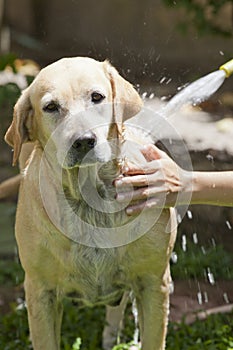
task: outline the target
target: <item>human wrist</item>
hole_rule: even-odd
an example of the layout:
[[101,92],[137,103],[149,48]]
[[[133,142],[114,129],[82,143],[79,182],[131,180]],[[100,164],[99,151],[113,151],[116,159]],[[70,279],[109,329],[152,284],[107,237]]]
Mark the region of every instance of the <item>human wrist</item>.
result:
[[214,173],[197,171],[198,172],[193,172],[193,190],[192,195],[191,204],[214,204],[211,202],[215,202],[216,200],[215,195],[216,197],[216,190],[215,185],[213,182],[213,178],[212,178]]

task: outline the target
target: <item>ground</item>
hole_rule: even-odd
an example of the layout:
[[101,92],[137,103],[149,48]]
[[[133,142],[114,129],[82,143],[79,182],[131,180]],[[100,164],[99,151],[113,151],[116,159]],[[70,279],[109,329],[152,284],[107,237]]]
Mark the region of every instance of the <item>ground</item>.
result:
[[[233,310],[233,281],[218,281],[215,285],[211,285],[210,283],[202,281],[175,281],[174,286],[174,292],[171,296],[170,305],[170,321],[181,321],[184,316],[186,316],[186,322],[193,322],[196,317],[196,313],[204,310],[208,310],[213,313],[215,308],[217,312],[223,312]],[[200,297],[198,298],[199,293],[201,293],[202,299],[202,303],[200,303]],[[222,308],[216,309],[218,307]]]

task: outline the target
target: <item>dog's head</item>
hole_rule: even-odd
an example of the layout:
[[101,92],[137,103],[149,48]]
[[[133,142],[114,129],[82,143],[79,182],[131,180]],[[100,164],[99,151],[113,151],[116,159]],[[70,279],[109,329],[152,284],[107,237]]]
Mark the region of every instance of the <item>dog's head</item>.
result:
[[14,149],[13,163],[16,163],[20,153],[23,142],[38,141],[44,149],[49,140],[54,144],[58,161],[63,168],[72,168],[86,162],[98,161],[103,162],[109,161],[112,155],[109,141],[120,137],[122,124],[127,119],[135,115],[140,111],[142,104],[140,97],[131,84],[121,77],[116,70],[107,61],[99,62],[93,59],[77,57],[62,59],[48,66],[41,71],[30,86],[24,91],[15,106],[13,120],[6,134],[5,139]]

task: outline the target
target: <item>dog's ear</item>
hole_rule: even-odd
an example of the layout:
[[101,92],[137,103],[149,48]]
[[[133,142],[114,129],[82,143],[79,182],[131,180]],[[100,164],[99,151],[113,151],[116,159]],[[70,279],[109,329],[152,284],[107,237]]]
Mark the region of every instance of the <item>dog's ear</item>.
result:
[[123,109],[123,116],[120,117],[123,118],[122,122],[132,117],[138,113],[141,109],[143,105],[142,100],[137,92],[131,84],[122,77],[120,75],[117,71],[108,61],[103,61],[104,67],[109,77],[111,83],[114,103],[122,105]]
[[22,144],[29,141],[33,141],[31,136],[32,118],[32,108],[29,95],[29,88],[25,89],[15,105],[14,110],[13,116],[13,120],[5,135],[5,140],[9,145],[13,147],[14,152],[13,157],[13,165],[15,165],[19,157],[21,150]]

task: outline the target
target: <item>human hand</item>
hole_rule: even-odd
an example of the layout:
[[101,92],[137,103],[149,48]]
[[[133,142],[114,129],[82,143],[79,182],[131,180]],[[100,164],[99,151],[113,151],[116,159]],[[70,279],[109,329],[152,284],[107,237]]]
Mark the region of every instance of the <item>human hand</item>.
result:
[[[145,209],[156,207],[172,207],[176,205],[182,204],[182,194],[191,193],[191,173],[182,169],[164,152],[153,145],[149,145],[142,149],[141,151],[147,161],[147,163],[141,168],[131,163],[127,163],[127,167],[123,168],[123,173],[124,177],[119,178],[115,180],[115,184],[117,191],[116,200],[120,202],[130,202],[129,206],[125,209],[128,215],[133,215],[138,213]],[[177,202],[179,196],[181,201]]]

